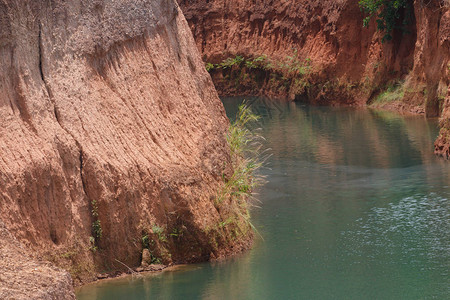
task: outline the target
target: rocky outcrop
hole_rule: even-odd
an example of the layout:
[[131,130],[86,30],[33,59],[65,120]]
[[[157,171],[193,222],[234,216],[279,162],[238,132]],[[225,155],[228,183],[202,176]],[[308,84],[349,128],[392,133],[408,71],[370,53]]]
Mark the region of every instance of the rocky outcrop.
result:
[[[0,218],[10,232],[38,259],[50,260],[69,270],[77,283],[92,280],[96,273],[123,268],[122,263],[132,267],[139,265],[143,247],[149,248],[155,258],[165,263],[190,262],[216,257],[245,248],[251,236],[248,224],[237,228],[218,226],[223,218],[230,218],[215,206],[215,197],[223,184],[222,175],[231,173],[229,149],[225,137],[228,121],[209,75],[206,71],[184,17],[174,0],[96,1],[78,0],[62,1],[6,0],[0,2],[0,181]],[[0,282],[0,286],[10,284],[7,280]]]
[[[394,30],[392,42],[381,43],[382,33],[376,31],[375,19],[366,29],[362,25],[364,16],[358,5],[358,1],[318,1],[314,0],[284,1],[261,0],[257,1],[193,0],[180,0],[181,6],[189,22],[198,46],[205,61],[216,64],[229,57],[241,56],[247,58],[266,56],[283,64],[294,57],[301,62],[307,61],[312,66],[300,83],[301,89],[296,88],[295,79],[278,70],[279,75],[266,71],[254,77],[257,84],[247,84],[249,75],[254,71],[244,67],[244,72],[228,69],[221,69],[211,72],[218,89],[225,95],[252,93],[264,93],[319,104],[338,105],[342,104],[363,106],[368,104],[407,113],[425,113],[429,116],[438,116],[447,103],[443,106],[449,83],[449,2],[445,0],[427,1],[419,0],[411,1],[414,8],[407,34]],[[275,86],[270,84],[276,77],[289,79]],[[444,119],[447,113],[444,109]]]

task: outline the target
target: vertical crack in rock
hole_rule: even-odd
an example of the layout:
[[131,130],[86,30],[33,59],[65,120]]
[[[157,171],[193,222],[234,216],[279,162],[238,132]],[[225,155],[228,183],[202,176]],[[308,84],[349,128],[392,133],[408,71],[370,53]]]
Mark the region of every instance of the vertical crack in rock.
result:
[[41,78],[44,83],[46,83],[45,82],[42,65],[42,26],[43,25],[39,24],[38,42],[39,60],[39,69]]
[[60,126],[74,141],[76,145],[79,150],[80,156],[79,154],[80,166],[80,176],[82,184],[83,191],[87,198],[88,198],[85,181],[83,177],[83,153],[81,145],[72,133],[64,127],[60,119],[60,118],[54,97],[49,84],[46,78],[43,65],[44,56],[43,49],[44,49],[42,33],[42,23],[39,23],[38,44],[39,64],[39,68],[40,76],[44,85],[51,103],[53,104],[54,115],[56,120]]
[[55,117],[57,121],[64,130],[66,131],[62,125],[59,119],[59,116],[54,98],[52,92],[48,83],[45,77],[43,67],[43,48],[42,29],[42,25],[43,24],[39,23],[38,43],[39,63],[39,68],[40,76],[43,82],[49,98],[53,105],[54,113]]
[[80,151],[79,159],[80,163],[80,176],[82,184],[83,191],[87,198],[89,198],[87,192],[86,185],[83,174],[83,152],[81,146],[78,142],[76,142],[78,147],[79,147]]

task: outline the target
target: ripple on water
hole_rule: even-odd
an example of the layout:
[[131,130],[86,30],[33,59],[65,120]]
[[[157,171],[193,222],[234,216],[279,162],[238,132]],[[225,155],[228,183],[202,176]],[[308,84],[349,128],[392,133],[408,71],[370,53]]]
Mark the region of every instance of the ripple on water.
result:
[[346,255],[355,259],[355,263],[362,263],[368,260],[382,264],[389,264],[395,266],[406,265],[424,276],[434,276],[438,274],[449,280],[439,283],[436,288],[439,295],[444,295],[450,292],[450,200],[433,193],[424,196],[420,195],[405,197],[397,203],[391,203],[384,207],[374,207],[363,217],[355,221],[351,230],[342,232],[343,242]]

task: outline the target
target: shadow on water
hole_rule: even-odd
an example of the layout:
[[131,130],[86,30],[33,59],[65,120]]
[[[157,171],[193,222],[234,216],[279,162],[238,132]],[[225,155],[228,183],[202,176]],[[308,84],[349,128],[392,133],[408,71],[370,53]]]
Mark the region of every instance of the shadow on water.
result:
[[[264,237],[264,241],[257,241],[253,250],[238,257],[216,264],[205,263],[135,280],[112,281],[83,288],[78,294],[78,299],[407,299],[446,299],[450,293],[450,180],[450,164],[433,156],[433,142],[438,133],[437,121],[426,121],[423,117],[402,117],[392,113],[349,108],[314,107],[290,103],[282,103],[259,98],[248,98],[247,102],[262,117],[259,126],[267,148],[273,153],[262,172],[267,175],[268,183],[258,191],[262,207],[252,211],[253,222]],[[233,119],[242,98],[223,99],[228,116]]]

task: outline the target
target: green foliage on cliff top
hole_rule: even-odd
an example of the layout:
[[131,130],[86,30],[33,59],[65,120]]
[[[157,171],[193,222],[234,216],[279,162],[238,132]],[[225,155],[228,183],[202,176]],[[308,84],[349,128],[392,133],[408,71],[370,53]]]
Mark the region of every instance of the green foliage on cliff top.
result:
[[403,32],[407,32],[407,26],[412,22],[413,0],[360,0],[359,3],[361,10],[365,12],[368,16],[363,19],[363,26],[368,27],[371,19],[375,16],[376,17],[377,29],[385,33],[384,34],[382,42],[392,40],[392,36],[393,30],[398,29],[402,30]]

